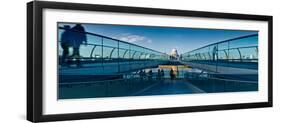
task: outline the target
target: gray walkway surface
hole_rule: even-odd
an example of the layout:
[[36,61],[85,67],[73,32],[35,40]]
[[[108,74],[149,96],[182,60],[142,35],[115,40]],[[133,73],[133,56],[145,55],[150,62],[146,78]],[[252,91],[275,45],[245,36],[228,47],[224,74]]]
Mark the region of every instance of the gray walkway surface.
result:
[[132,95],[138,96],[151,95],[161,95],[178,94],[182,94],[199,93],[204,93],[204,91],[196,87],[188,82],[179,81],[175,80],[166,80],[163,82],[156,83]]
[[118,82],[98,83],[90,85],[80,84],[76,85],[75,83],[72,87],[65,86],[61,86],[59,90],[60,91],[59,95],[59,99],[85,98],[107,97],[114,97],[135,96],[142,96],[161,95],[182,94],[200,93],[204,93],[205,92],[196,87],[188,82],[184,82],[183,80],[171,80],[168,79],[157,82],[153,81],[150,82],[148,81],[122,82],[122,81]]

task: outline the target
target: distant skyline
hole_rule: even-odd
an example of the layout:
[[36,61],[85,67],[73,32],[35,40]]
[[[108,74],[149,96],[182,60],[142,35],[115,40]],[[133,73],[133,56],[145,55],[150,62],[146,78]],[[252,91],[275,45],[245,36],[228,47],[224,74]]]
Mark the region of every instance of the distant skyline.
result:
[[[257,34],[259,32],[255,31],[233,30],[210,29],[190,28],[166,27],[142,26],[119,25],[103,24],[82,24],[83,28],[84,26],[87,33],[88,32],[99,34],[135,44],[169,54],[175,47],[180,55],[181,54],[190,51],[203,46],[225,40],[242,36],[253,34]],[[72,27],[76,24],[70,23],[59,23],[59,26],[62,27],[65,25],[69,25]]]

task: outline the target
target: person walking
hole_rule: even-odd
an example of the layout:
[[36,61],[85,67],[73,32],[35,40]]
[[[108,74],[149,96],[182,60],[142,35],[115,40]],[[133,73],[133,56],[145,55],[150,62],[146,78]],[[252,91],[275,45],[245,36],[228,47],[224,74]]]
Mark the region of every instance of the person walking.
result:
[[157,74],[157,79],[160,80],[161,80],[161,73],[160,69],[158,69]]
[[149,70],[148,73],[148,77],[149,81],[151,81],[153,76],[153,74],[152,70]]
[[64,25],[64,31],[61,35],[61,41],[60,39],[61,43],[60,44],[63,50],[61,59],[60,61],[61,65],[65,65],[67,63],[66,59],[69,55],[69,47],[71,42],[71,38],[70,35],[71,37],[70,26],[68,25]]
[[161,80],[165,78],[164,70],[162,68],[161,71]]
[[174,80],[174,72],[172,68],[170,71],[170,76],[171,80]]
[[140,70],[139,72],[140,80],[143,81],[144,79],[145,74],[143,70]]
[[218,51],[217,46],[215,46],[213,47],[212,56],[213,57],[212,59],[214,62],[217,58],[217,49]]
[[152,70],[149,70],[148,73],[148,80],[151,81],[152,81],[152,77],[153,75]]
[[81,67],[80,60],[81,56],[80,55],[79,48],[80,50],[80,45],[84,42],[86,44],[87,44],[87,40],[86,33],[84,27],[80,24],[76,24],[72,29],[71,27],[72,35],[72,42],[71,44],[73,48],[73,55],[70,57],[76,59],[76,63],[78,67]]

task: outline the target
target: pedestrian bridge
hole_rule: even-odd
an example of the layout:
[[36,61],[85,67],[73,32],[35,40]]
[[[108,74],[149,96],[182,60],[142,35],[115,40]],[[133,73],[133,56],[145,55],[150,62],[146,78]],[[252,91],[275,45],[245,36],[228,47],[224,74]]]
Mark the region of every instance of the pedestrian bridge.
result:
[[[67,58],[67,62],[62,62],[62,49],[59,41],[58,49],[59,55],[59,91],[58,95],[59,99],[89,98],[100,97],[140,96],[155,95],[181,94],[198,93],[232,92],[251,91],[258,91],[258,35],[248,35],[227,40],[204,46],[182,54],[177,59],[171,58],[169,54],[158,51],[131,43],[94,33],[86,32],[88,43],[80,46],[80,53],[81,57],[76,58],[72,57]],[[176,78],[172,79],[170,67],[164,68],[163,75],[159,75],[158,69],[159,65],[171,65],[175,66]],[[64,30],[61,26],[58,31],[59,40],[61,35]],[[138,72],[147,68],[155,70],[150,72]],[[181,71],[177,70],[179,65],[184,66],[185,69]],[[82,66],[76,66],[77,60],[79,60]],[[70,55],[74,53],[70,47]]]
[[[86,32],[88,43],[80,46],[80,55],[83,56],[79,58],[83,67],[75,67],[74,63],[77,59],[74,58],[68,59],[70,64],[67,66],[63,65],[60,60],[60,64],[59,75],[105,75],[120,74],[140,70],[146,68],[153,68],[165,64],[177,63],[186,65],[212,73],[219,74],[258,74],[258,47],[257,42],[258,38],[258,34],[244,36],[231,39],[204,46],[200,48],[181,54],[179,60],[175,61],[169,59],[170,56],[166,53],[161,52],[141,46],[98,34]],[[62,57],[62,48],[59,46],[59,57]],[[59,27],[59,34],[64,31],[64,27]],[[70,54],[72,54],[72,49],[70,49]],[[58,38],[60,40],[60,34]]]

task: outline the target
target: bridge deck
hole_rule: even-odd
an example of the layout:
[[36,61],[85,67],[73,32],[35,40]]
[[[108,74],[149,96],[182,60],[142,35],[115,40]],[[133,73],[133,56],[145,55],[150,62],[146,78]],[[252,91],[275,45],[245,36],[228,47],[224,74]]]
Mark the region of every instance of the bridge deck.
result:
[[182,63],[187,65],[191,67],[203,70],[210,72],[216,73],[227,74],[258,74],[258,63],[256,62],[229,62],[207,61],[192,61],[188,62],[182,62]]
[[154,61],[148,60],[150,61],[137,61],[119,62],[115,62],[97,63],[91,63],[83,64],[82,63],[83,67],[65,67],[67,66],[60,67],[59,71],[59,75],[106,75],[110,74],[123,73],[131,71],[136,71],[141,69],[157,67],[158,65],[165,64],[168,62],[166,61]]

